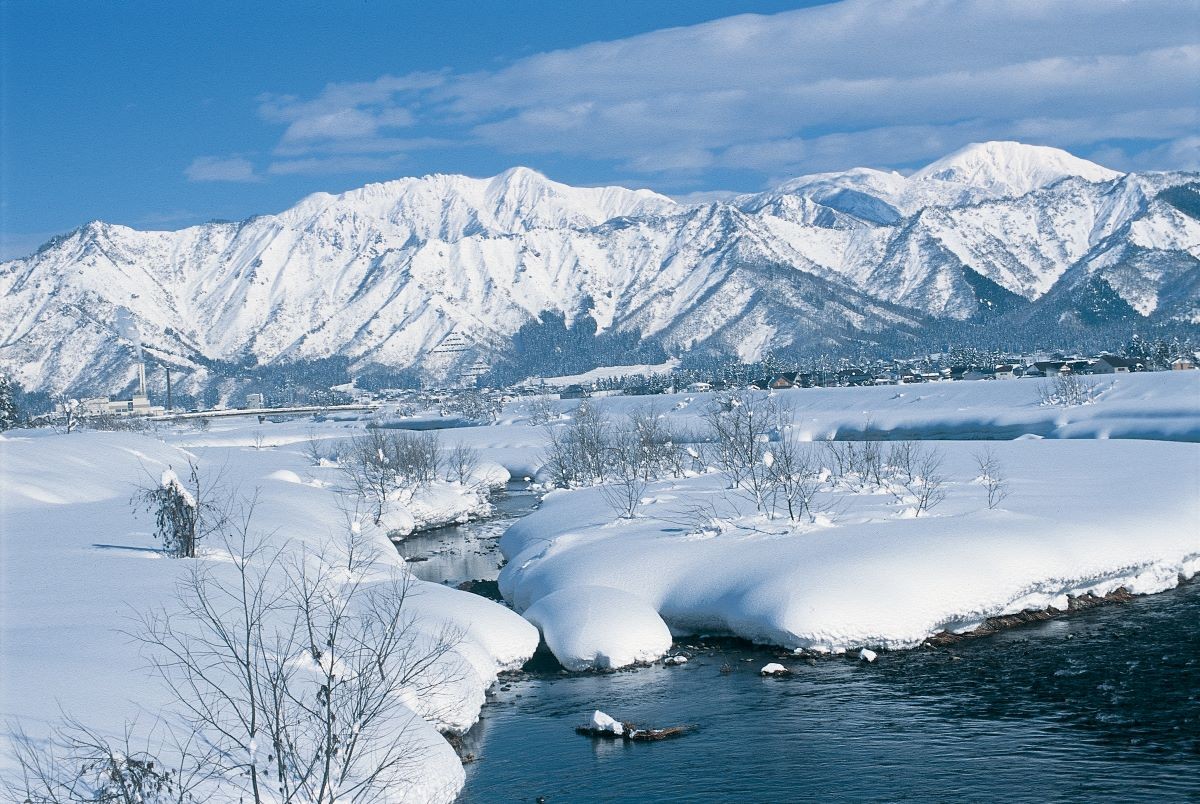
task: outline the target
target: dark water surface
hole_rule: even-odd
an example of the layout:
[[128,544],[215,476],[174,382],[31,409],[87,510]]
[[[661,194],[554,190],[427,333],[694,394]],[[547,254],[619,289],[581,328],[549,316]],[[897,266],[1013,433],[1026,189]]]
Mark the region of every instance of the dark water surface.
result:
[[[484,709],[480,724],[467,735],[465,749],[478,758],[468,766],[462,802],[548,801],[775,802],[819,798],[859,801],[1200,801],[1200,581],[1172,591],[963,642],[951,647],[881,654],[874,665],[839,659],[809,663],[735,642],[683,640],[676,647],[693,658],[682,667],[657,666],[605,675],[569,675],[548,671],[505,680]],[[481,549],[535,501],[514,494],[503,520],[447,530],[425,547],[446,551],[425,576],[433,581],[494,577],[499,555]],[[592,740],[572,732],[598,708],[619,719],[654,727],[696,723],[697,731],[679,739],[657,743],[626,744]],[[790,678],[762,679],[757,672],[768,661],[781,661],[795,672]],[[490,575],[473,574],[487,564]]]

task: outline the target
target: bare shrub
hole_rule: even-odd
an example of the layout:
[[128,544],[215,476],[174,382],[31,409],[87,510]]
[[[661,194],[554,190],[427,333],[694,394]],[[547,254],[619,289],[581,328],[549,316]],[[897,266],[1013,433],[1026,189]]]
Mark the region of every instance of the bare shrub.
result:
[[192,804],[208,798],[198,789],[212,778],[211,753],[193,732],[180,739],[162,723],[143,741],[135,740],[136,723],[127,723],[121,738],[110,738],[69,717],[43,741],[35,740],[18,727],[10,738],[10,755],[20,772],[5,779],[4,786],[10,800],[36,804],[58,804],[68,802],[94,802],[98,804]]
[[905,484],[906,491],[916,499],[915,515],[919,516],[942,502],[946,495],[945,487],[947,480],[941,469],[943,460],[941,454],[933,450],[918,448],[913,461],[913,476],[911,481]]
[[606,482],[601,486],[601,493],[612,509],[622,517],[629,518],[635,516],[654,470],[655,457],[648,447],[635,422],[629,426],[617,429],[609,435],[607,470]]
[[717,398],[705,417],[713,438],[712,451],[715,464],[730,477],[732,487],[741,490],[749,496],[759,511],[769,514],[770,508],[767,498],[770,490],[770,462],[768,445],[772,436],[779,432],[783,417],[779,405],[771,397],[750,393],[737,393]]
[[321,439],[315,430],[310,430],[303,449],[304,454],[310,464],[314,466],[320,466],[328,462],[337,462],[338,456],[336,446],[329,444],[330,439]]
[[407,736],[413,720],[404,700],[427,700],[438,688],[456,679],[444,658],[453,651],[459,636],[450,629],[428,635],[410,613],[411,579],[400,567],[381,579],[373,550],[353,531],[334,552],[312,554],[258,542],[250,536],[248,515],[225,540],[232,567],[196,564],[181,586],[177,607],[144,614],[135,635],[145,646],[183,716],[214,750],[210,766],[227,783],[240,783],[253,801],[333,802],[378,800],[413,778],[419,767]]
[[1094,379],[1066,372],[1040,382],[1038,387],[1040,403],[1046,406],[1055,406],[1068,407],[1089,404],[1094,402],[1099,392],[1099,385]]
[[480,465],[480,455],[478,450],[464,443],[460,442],[448,450],[443,461],[446,467],[446,475],[448,480],[467,485],[475,475]]
[[256,451],[263,450],[265,438],[261,430],[257,430],[253,433],[252,440],[253,447]]
[[980,479],[987,491],[987,506],[989,510],[995,509],[1009,494],[1009,489],[1006,477],[998,457],[991,447],[986,447],[973,455],[980,470]]
[[437,479],[441,463],[439,444],[436,434],[386,431],[378,428],[370,428],[366,434],[351,440],[344,460],[340,462],[349,484],[349,489],[369,506],[376,522],[381,521],[393,494],[399,490],[414,492]]
[[823,485],[820,479],[821,466],[811,444],[800,444],[785,438],[772,446],[769,480],[771,487],[771,503],[773,508],[782,505],[790,520],[798,521],[803,517],[814,523],[823,509],[817,505],[817,494]]
[[611,424],[598,410],[584,402],[577,407],[570,421],[563,425],[546,425],[547,443],[545,465],[556,485],[567,487],[574,485],[589,485],[604,480],[610,455],[611,437]]
[[886,462],[888,468],[902,484],[911,484],[916,476],[915,462],[920,449],[916,442],[909,440],[905,440],[892,443],[889,449]]

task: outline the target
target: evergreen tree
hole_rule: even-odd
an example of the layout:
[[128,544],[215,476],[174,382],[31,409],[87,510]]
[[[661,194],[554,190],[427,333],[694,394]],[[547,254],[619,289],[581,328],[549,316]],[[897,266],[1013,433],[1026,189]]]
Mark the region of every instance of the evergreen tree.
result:
[[4,431],[15,427],[19,424],[20,418],[15,399],[15,391],[12,383],[6,375],[0,374],[0,431]]

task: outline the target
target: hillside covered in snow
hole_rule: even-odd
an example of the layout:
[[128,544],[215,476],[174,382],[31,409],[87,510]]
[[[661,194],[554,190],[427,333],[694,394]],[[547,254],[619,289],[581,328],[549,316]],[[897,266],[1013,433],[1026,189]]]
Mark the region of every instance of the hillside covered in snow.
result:
[[453,378],[467,365],[503,366],[549,320],[648,345],[658,360],[692,349],[753,361],[767,348],[825,350],[852,342],[881,342],[912,336],[940,323],[983,321],[1093,325],[1119,320],[1200,324],[1200,177],[1193,173],[1121,174],[1052,148],[995,142],[971,145],[907,176],[863,168],[793,179],[769,191],[710,204],[683,204],[647,190],[569,187],[523,167],[486,180],[438,174],[371,185],[337,195],[316,193],[282,213],[170,231],[142,231],[96,221],[46,243],[33,256],[0,264],[0,367],[13,369],[27,389],[116,391],[133,381],[132,347],[117,335],[117,309],[131,311],[152,360],[176,368],[193,389],[220,366],[249,366],[333,357],[346,358],[354,369],[410,370],[427,379]]

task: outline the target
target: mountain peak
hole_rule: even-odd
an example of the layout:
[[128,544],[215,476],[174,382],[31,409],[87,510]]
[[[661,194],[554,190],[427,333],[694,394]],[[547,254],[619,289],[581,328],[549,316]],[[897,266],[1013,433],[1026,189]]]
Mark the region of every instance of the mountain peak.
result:
[[983,189],[998,195],[1021,195],[1067,177],[1077,177],[1094,182],[1112,180],[1122,174],[1059,149],[1010,141],[991,141],[970,144],[916,171],[909,179],[916,181],[941,181]]

